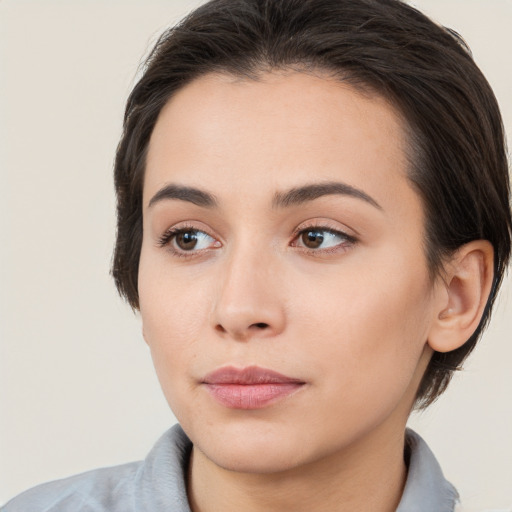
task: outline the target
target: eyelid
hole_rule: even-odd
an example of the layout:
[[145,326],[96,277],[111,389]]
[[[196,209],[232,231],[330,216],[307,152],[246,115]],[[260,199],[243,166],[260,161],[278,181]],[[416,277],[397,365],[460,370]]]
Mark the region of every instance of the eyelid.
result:
[[313,229],[329,231],[331,232],[340,234],[354,241],[358,239],[359,235],[356,230],[352,229],[347,226],[343,226],[338,223],[328,219],[318,218],[316,219],[312,219],[301,223],[295,228],[293,236],[296,237],[301,233],[309,229]]
[[[358,242],[357,236],[347,233],[354,230],[340,228],[339,225],[335,226],[333,222],[328,220],[322,220],[318,219],[309,221],[300,225],[295,229],[291,245],[299,249],[304,252],[317,256],[340,252],[346,250]],[[309,248],[305,246],[298,245],[298,241],[301,235],[305,232],[314,230],[329,232],[344,238],[345,240],[334,246],[325,248]]]
[[157,241],[158,247],[166,248],[174,255],[188,257],[192,257],[209,250],[211,248],[186,251],[178,249],[172,246],[172,243],[176,236],[183,232],[193,231],[203,233],[213,240],[215,241],[212,248],[217,248],[222,246],[222,243],[217,236],[213,235],[207,227],[200,227],[195,223],[189,221],[185,221],[174,225],[165,230],[162,235],[158,236]]
[[[355,230],[344,227],[340,227],[340,224],[328,219],[312,219],[302,223],[293,232],[290,245],[297,248],[306,253],[313,253],[317,255],[333,253],[345,250],[359,241],[357,236],[353,234]],[[181,257],[193,257],[223,246],[223,242],[219,239],[219,236],[212,234],[211,230],[201,222],[188,221],[184,221],[173,225],[165,230],[162,235],[157,237],[157,245],[168,250],[174,255]],[[344,239],[334,246],[323,248],[309,248],[305,246],[298,245],[298,240],[301,235],[309,230],[325,231],[339,236]],[[188,231],[193,231],[203,233],[214,241],[209,248],[186,250],[174,247],[172,243],[178,234]]]

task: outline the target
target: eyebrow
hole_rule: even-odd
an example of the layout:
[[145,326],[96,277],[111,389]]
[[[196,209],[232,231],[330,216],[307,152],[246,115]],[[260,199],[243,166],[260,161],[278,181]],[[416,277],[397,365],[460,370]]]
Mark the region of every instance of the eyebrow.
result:
[[[326,182],[328,183],[312,184],[297,187],[285,192],[277,192],[274,196],[272,203],[273,208],[285,208],[300,205],[327,195],[342,195],[356,198],[364,201],[382,211],[382,207],[377,202],[377,201],[363,191],[350,185],[340,182]],[[192,187],[182,186],[174,184],[170,184],[165,186],[154,195],[149,202],[148,207],[152,207],[156,203],[165,200],[174,199],[189,202],[201,207],[210,208],[214,208],[218,206],[218,202],[214,195],[199,189]]]
[[326,182],[328,183],[312,184],[295,188],[283,193],[276,193],[272,203],[274,208],[282,208],[300,205],[306,202],[314,200],[327,195],[340,195],[352,197],[362,200],[380,210],[383,209],[377,201],[363,191],[350,185],[340,182]]
[[182,186],[173,184],[169,184],[162,188],[153,196],[149,202],[148,207],[151,207],[158,202],[163,200],[174,199],[189,202],[201,207],[212,208],[216,207],[218,203],[215,197],[211,194],[193,187]]

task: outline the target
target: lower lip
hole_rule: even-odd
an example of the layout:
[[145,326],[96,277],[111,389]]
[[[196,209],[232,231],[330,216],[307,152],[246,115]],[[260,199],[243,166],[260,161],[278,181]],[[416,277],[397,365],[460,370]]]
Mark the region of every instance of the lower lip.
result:
[[219,403],[229,408],[249,410],[254,409],[259,409],[274,403],[292,394],[302,387],[302,383],[291,383],[279,383],[257,384],[244,385],[236,384],[205,384],[208,391]]

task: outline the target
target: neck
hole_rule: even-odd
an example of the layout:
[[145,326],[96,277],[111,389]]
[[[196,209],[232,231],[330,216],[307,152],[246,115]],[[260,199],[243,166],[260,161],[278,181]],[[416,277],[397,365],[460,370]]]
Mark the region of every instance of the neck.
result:
[[208,512],[220,510],[231,512],[243,510],[247,512],[282,512],[289,511],[298,512],[314,510],[318,512],[366,511],[391,512],[396,510],[405,484],[406,470],[404,459],[404,428],[398,433],[382,424],[381,429],[375,430],[353,443],[350,447],[308,464],[277,473],[257,474],[240,473],[219,467],[194,446],[189,471],[189,485],[188,491],[192,512]]

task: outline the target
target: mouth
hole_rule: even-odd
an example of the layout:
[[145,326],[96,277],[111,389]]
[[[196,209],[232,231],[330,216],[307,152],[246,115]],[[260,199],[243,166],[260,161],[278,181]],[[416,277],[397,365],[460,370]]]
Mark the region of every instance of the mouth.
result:
[[222,405],[229,408],[249,410],[263,408],[289,396],[303,387],[305,382],[276,372],[271,370],[253,366],[240,369],[230,366],[221,368],[210,373],[203,379],[202,383],[213,398]]

